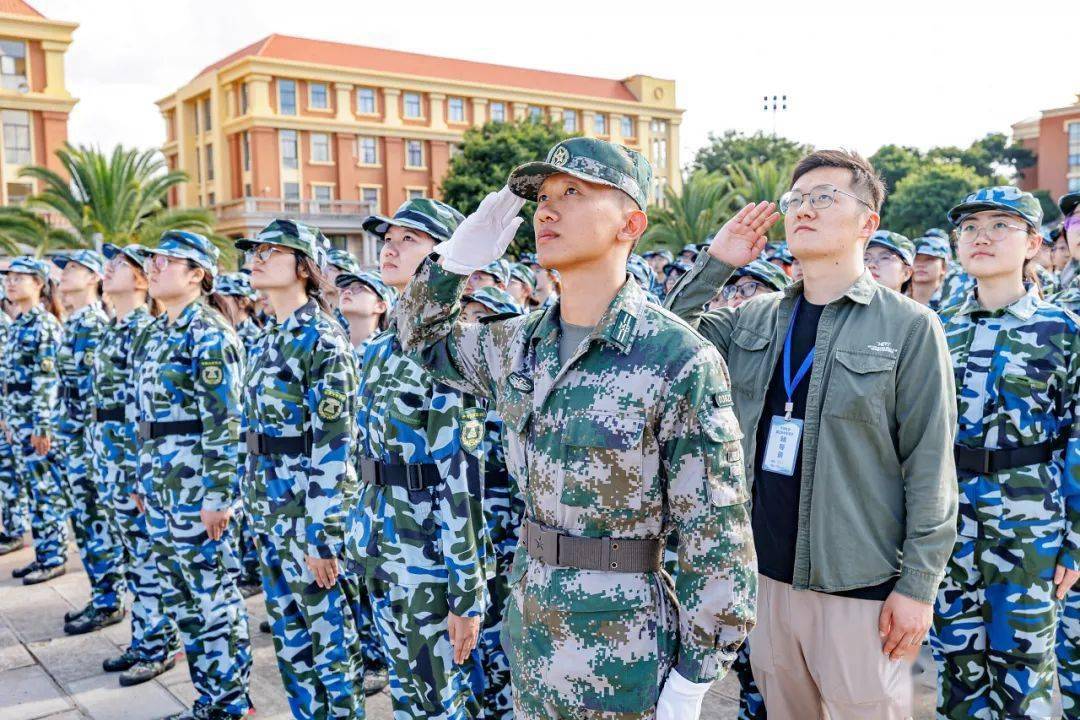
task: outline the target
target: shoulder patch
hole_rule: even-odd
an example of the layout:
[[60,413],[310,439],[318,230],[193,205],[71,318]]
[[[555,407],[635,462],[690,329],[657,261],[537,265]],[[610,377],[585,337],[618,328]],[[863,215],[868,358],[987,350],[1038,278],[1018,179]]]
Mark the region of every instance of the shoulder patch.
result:
[[210,387],[214,387],[220,384],[224,378],[223,361],[211,360],[200,362],[200,376],[203,383]]
[[341,416],[346,406],[346,396],[339,392],[328,388],[324,392],[317,405],[316,411],[320,418],[327,422],[332,422],[338,420]]
[[480,408],[467,408],[462,410],[459,417],[461,442],[463,448],[469,452],[475,451],[479,446],[484,434],[484,420],[487,412]]
[[523,372],[519,371],[515,371],[508,376],[508,382],[511,387],[521,392],[531,392],[534,387],[533,381]]

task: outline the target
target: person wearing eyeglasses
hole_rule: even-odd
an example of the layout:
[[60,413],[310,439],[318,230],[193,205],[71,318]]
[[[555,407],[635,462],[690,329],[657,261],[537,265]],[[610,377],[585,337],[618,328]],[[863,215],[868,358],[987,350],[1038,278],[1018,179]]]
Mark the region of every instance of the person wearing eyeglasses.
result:
[[959,719],[973,717],[1044,718],[1052,715],[1058,607],[1080,574],[1080,425],[1076,413],[1080,389],[1080,319],[1039,297],[1038,288],[1025,285],[1025,266],[1039,250],[1042,209],[1034,195],[1009,186],[980,189],[949,211],[949,220],[956,228],[959,260],[978,286],[963,304],[942,314],[957,382],[958,421],[955,454],[960,496],[958,535],[936,604],[931,642],[939,669],[938,717]]
[[1059,283],[1060,291],[1052,298],[1053,302],[1075,312],[1080,310],[1080,272],[1076,272],[1080,265],[1080,191],[1061,196],[1058,204],[1063,216],[1059,240],[1064,240],[1069,250],[1070,258],[1063,270],[1059,274]]
[[251,655],[246,608],[233,576],[238,565],[233,520],[239,500],[238,467],[241,380],[243,349],[227,319],[217,309],[224,307],[212,292],[219,251],[206,237],[191,231],[165,231],[157,248],[147,249],[150,293],[165,309],[143,332],[136,343],[135,412],[139,442],[139,491],[162,580],[162,602],[181,632],[188,668],[196,695],[194,707],[168,720],[227,720],[245,717],[251,705],[248,695]]
[[898,233],[879,229],[871,237],[863,256],[864,264],[874,279],[882,286],[899,293],[906,294],[913,274],[914,245],[909,238]]
[[756,259],[744,267],[738,269],[730,280],[711,302],[708,309],[712,310],[727,307],[735,308],[755,297],[783,290],[790,285],[791,281],[783,270],[774,263]]
[[803,279],[782,291],[736,307],[703,313],[703,304],[740,268],[757,258],[765,245],[769,228],[781,217],[772,202],[746,206],[721,228],[710,246],[669,297],[666,305],[700,331],[726,356],[752,491],[752,522],[759,572],[758,621],[750,636],[750,662],[768,712],[779,717],[904,718],[911,716],[912,690],[909,666],[931,624],[932,608],[955,537],[957,491],[951,451],[956,417],[952,371],[941,325],[932,311],[876,283],[863,262],[868,242],[878,227],[884,189],[872,166],[855,152],[824,150],[805,156],[794,169],[791,188],[779,201],[789,250],[802,264]]

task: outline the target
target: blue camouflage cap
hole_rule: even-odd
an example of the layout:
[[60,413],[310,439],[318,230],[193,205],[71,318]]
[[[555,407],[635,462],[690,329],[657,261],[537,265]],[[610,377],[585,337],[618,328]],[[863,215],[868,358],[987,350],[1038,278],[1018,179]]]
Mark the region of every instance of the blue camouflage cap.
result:
[[932,236],[938,237],[947,240],[950,238],[949,234],[946,230],[939,228],[928,228],[922,235],[923,237]]
[[688,272],[692,267],[692,265],[682,261],[678,260],[665,264],[663,271],[666,278],[673,270],[682,273]]
[[47,263],[40,259],[30,256],[17,256],[10,261],[9,265],[6,269],[0,270],[0,274],[6,274],[10,273],[34,275],[44,281],[48,281],[50,275],[50,271]]
[[102,252],[106,260],[111,260],[118,255],[123,255],[133,262],[141,269],[145,272],[146,253],[146,249],[142,244],[132,243],[122,247],[111,243],[104,243],[102,247]]
[[503,259],[499,259],[476,271],[485,273],[495,278],[498,283],[504,286],[509,282],[511,274],[510,263]]
[[696,256],[700,251],[698,245],[691,243],[692,244],[687,244],[681,249],[679,254],[690,253],[694,254]]
[[642,257],[647,260],[653,257],[659,256],[664,258],[668,262],[673,262],[674,257],[671,251],[665,248],[659,248],[646,251],[647,252],[642,253]]
[[320,259],[322,235],[318,228],[290,219],[274,219],[253,238],[242,238],[234,242],[235,247],[245,252],[253,249],[261,244],[266,244],[282,246],[296,251],[319,263]]
[[514,168],[506,183],[514,194],[527,200],[535,201],[544,180],[552,175],[564,173],[588,182],[606,185],[622,190],[636,202],[642,211],[647,208],[647,192],[652,180],[652,167],[642,154],[621,145],[593,138],[575,137],[560,142],[550,149],[545,161],[527,163]]
[[73,262],[84,267],[100,277],[104,272],[104,260],[101,254],[95,251],[86,249],[68,251],[57,255],[51,258],[52,262],[58,267],[62,269],[66,267],[69,262]]
[[522,263],[512,263],[510,266],[510,278],[518,280],[535,291],[536,285],[536,277],[534,272],[526,265]]
[[789,265],[793,264],[794,260],[786,243],[781,243],[766,249],[766,260],[778,260],[783,263]]
[[952,255],[951,245],[947,237],[943,237],[936,235],[924,235],[914,241],[915,249],[915,255],[925,255],[942,259],[947,261],[951,259]]
[[650,292],[655,284],[655,273],[652,268],[643,256],[633,253],[628,257],[627,264],[627,270],[635,279],[642,288]]
[[208,272],[212,277],[216,275],[219,250],[203,235],[189,231],[179,230],[170,230],[163,233],[157,248],[146,248],[145,253],[191,260]]
[[977,212],[996,210],[1020,217],[1033,228],[1040,227],[1043,217],[1041,205],[1033,195],[1014,186],[998,186],[981,189],[968,195],[963,202],[952,208],[948,213],[948,218],[955,227],[966,217]]
[[252,300],[258,299],[258,294],[252,287],[250,283],[250,277],[246,274],[237,272],[235,273],[228,273],[219,275],[215,280],[214,287],[215,292],[224,295],[242,297]]
[[398,293],[396,289],[386,284],[378,273],[362,270],[356,273],[348,272],[342,272],[335,278],[335,285],[339,288],[344,288],[358,282],[367,286],[381,299],[392,308],[398,298]]
[[339,248],[329,248],[326,253],[326,262],[343,272],[347,272],[355,274],[362,270],[359,262],[349,251]]
[[364,229],[382,238],[392,225],[420,231],[429,235],[437,242],[447,241],[465,218],[461,213],[447,204],[430,198],[415,198],[408,200],[399,207],[392,218],[379,215],[370,215],[362,223]]
[[1063,216],[1068,217],[1076,210],[1077,206],[1080,206],[1080,191],[1072,192],[1062,196],[1059,200],[1059,208]]
[[538,260],[536,254],[527,252],[520,255],[518,261],[522,264],[529,266],[535,265],[539,265]]
[[756,259],[737,269],[732,277],[732,282],[740,277],[749,276],[758,280],[777,291],[785,290],[792,282],[785,272],[767,260]]
[[898,233],[885,230],[878,230],[871,237],[867,246],[878,246],[887,248],[897,254],[906,265],[910,266],[913,264],[915,253],[915,247],[913,242],[905,236]]
[[486,286],[462,297],[462,303],[476,302],[482,305],[495,314],[500,315],[508,314],[517,315],[524,314],[521,306],[505,291],[496,287]]

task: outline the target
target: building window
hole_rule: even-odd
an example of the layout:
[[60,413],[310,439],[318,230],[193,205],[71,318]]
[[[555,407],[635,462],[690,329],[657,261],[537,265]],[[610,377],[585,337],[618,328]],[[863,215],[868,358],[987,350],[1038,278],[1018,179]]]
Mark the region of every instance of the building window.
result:
[[298,167],[298,161],[297,132],[293,130],[279,130],[280,144],[280,150],[282,167],[287,168],[294,169]]
[[424,167],[423,142],[418,140],[410,140],[406,142],[406,167],[420,168]]
[[490,120],[496,122],[505,122],[506,118],[506,105],[502,102],[493,102],[489,104],[490,110]]
[[578,129],[578,114],[576,110],[563,110],[563,130],[568,133],[575,133]]
[[328,88],[327,83],[313,82],[309,84],[309,93],[310,107],[314,109],[329,109]]
[[3,89],[16,90],[27,83],[26,72],[26,46],[24,42],[11,40],[2,40],[0,44],[0,75]]
[[531,122],[538,122],[542,121],[543,117],[543,108],[536,106],[529,106],[528,111],[528,117]]
[[205,99],[202,104],[203,118],[203,132],[209,131],[212,127],[212,120],[211,103],[209,99]]
[[450,97],[448,100],[448,118],[450,122],[465,122],[465,114],[464,99],[460,97]]
[[248,91],[248,84],[243,82],[239,84],[240,112],[241,116],[247,114],[249,106]]
[[1080,178],[1068,178],[1068,192],[1076,192],[1080,191]]
[[285,115],[295,115],[297,112],[296,97],[296,81],[289,79],[278,79],[278,97],[279,113]]
[[14,110],[3,110],[2,116],[4,140],[5,164],[22,165],[29,164],[31,159],[30,120],[28,111]]
[[596,113],[594,116],[594,134],[602,136],[608,134],[607,123],[607,116],[601,113]]
[[7,183],[7,201],[9,205],[21,205],[25,203],[33,193],[33,186],[27,183]]
[[214,179],[214,170],[213,147],[212,145],[207,145],[205,149],[206,155],[207,181]]
[[312,185],[312,197],[314,201],[320,205],[329,206],[333,199],[332,194],[333,187],[324,185]]
[[358,160],[361,164],[370,165],[374,165],[378,164],[377,140],[373,137],[359,137],[357,154]]
[[635,137],[634,123],[632,118],[628,116],[621,116],[621,135],[625,138],[631,138]]
[[425,197],[425,190],[416,188],[409,188],[407,191],[407,198],[411,200],[412,199],[417,199]]
[[413,119],[422,117],[421,98],[419,93],[408,92],[404,94],[404,117]]
[[379,206],[379,188],[366,187],[361,189],[361,202],[366,206],[366,210],[369,214],[378,212]]
[[376,103],[375,90],[371,88],[359,88],[357,92],[357,96],[358,112],[362,114],[376,114]]
[[665,167],[667,163],[667,136],[668,123],[664,120],[653,120],[651,124],[652,142],[652,162],[654,166]]
[[243,131],[241,139],[241,143],[243,163],[243,171],[250,171],[251,168],[250,141],[249,131]]
[[207,197],[207,205],[213,207],[216,203],[216,195],[214,192],[210,192]]
[[283,185],[284,208],[286,212],[298,212],[300,207],[299,203],[300,199],[300,187],[298,183],[294,182],[285,182]]
[[1080,173],[1080,122],[1073,122],[1068,124],[1068,169],[1069,173]]
[[253,195],[252,183],[244,183],[244,197],[252,197]]
[[325,163],[331,162],[330,149],[330,139],[328,134],[324,133],[310,133],[310,140],[311,158],[312,162]]

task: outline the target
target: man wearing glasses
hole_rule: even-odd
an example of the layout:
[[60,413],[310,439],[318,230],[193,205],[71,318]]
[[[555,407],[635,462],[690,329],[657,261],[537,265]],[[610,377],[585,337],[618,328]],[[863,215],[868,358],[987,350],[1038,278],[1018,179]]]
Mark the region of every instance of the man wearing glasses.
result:
[[952,372],[942,329],[931,310],[878,286],[863,264],[864,250],[878,226],[884,190],[872,167],[861,156],[843,151],[818,151],[802,159],[793,173],[792,188],[780,201],[790,252],[802,263],[803,279],[784,290],[734,307],[704,313],[702,307],[738,269],[756,259],[766,243],[765,233],[781,217],[773,203],[749,204],[725,225],[668,298],[667,306],[695,326],[728,360],[736,414],[744,433],[743,446],[747,476],[752,478],[752,520],[759,572],[758,622],[749,639],[751,666],[769,712],[777,717],[904,718],[912,714],[909,660],[916,655],[932,619],[932,606],[956,535],[957,492],[952,450],[956,418]]

